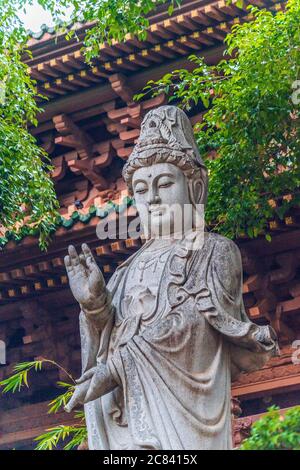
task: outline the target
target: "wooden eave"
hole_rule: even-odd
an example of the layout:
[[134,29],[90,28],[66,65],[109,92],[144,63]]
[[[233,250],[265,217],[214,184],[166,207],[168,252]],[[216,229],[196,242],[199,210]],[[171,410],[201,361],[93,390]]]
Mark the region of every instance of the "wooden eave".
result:
[[[173,16],[169,18],[166,14],[153,16],[146,41],[141,41],[128,35],[126,40],[121,43],[115,41],[112,45],[104,44],[100,46],[100,56],[94,62],[94,67],[87,66],[81,48],[83,44],[81,40],[69,44],[61,38],[53,49],[41,54],[32,45],[33,58],[27,61],[30,68],[31,76],[36,79],[39,92],[51,99],[63,96],[98,83],[103,83],[112,73],[122,73],[129,75],[171,61],[175,58],[188,56],[194,53],[205,55],[206,50],[222,45],[224,38],[234,24],[249,20],[251,16],[247,9],[247,1],[241,9],[236,6],[236,0],[230,5],[226,5],[226,0],[219,0],[212,2],[192,2],[187,10],[188,4],[182,9],[176,9]],[[283,3],[260,0],[254,0],[250,3],[275,10],[283,8]],[[79,29],[79,38],[83,35],[84,28]],[[54,39],[47,41],[52,49]]]

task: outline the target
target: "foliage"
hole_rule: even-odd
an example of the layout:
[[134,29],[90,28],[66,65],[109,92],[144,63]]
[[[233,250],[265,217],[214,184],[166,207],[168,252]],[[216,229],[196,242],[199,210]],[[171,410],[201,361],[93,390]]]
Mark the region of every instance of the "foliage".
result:
[[34,361],[32,362],[26,362],[15,365],[13,369],[16,373],[0,382],[0,386],[4,387],[3,392],[4,393],[10,392],[14,393],[16,391],[20,391],[23,386],[29,387],[28,382],[28,373],[33,369],[37,371],[41,370],[42,366],[42,361]]
[[39,436],[35,439],[38,443],[35,449],[38,450],[54,450],[61,442],[68,441],[64,446],[64,450],[70,450],[75,449],[87,440],[87,431],[86,427],[84,423],[84,418],[80,417],[82,422],[77,425],[70,426],[62,425],[48,429],[47,432]]
[[[70,378],[72,384],[59,381],[57,386],[66,390],[64,393],[60,394],[48,404],[49,409],[48,414],[54,414],[63,409],[66,404],[70,399],[74,391],[75,386],[75,382],[73,378],[61,365],[54,361],[49,359],[42,358],[35,361],[16,364],[13,369],[14,374],[0,382],[0,387],[3,388],[2,393],[4,393],[20,391],[23,386],[29,387],[28,378],[29,372],[34,371],[36,372],[41,371],[44,364],[50,364],[56,367],[62,371]],[[47,429],[42,435],[35,438],[37,444],[35,450],[52,450],[64,443],[64,450],[70,450],[76,448],[87,440],[87,432],[85,424],[85,420],[83,411],[75,411],[75,417],[79,421],[72,426],[62,425]]]
[[[29,132],[29,125],[37,125],[37,115],[40,110],[35,101],[37,94],[35,81],[30,78],[27,67],[21,60],[25,52],[31,54],[25,49],[28,36],[18,17],[18,12],[33,4],[33,0],[0,0],[0,183],[0,223],[5,229],[5,236],[0,239],[0,248],[10,239],[19,240],[28,234],[39,235],[41,249],[46,249],[51,233],[55,231],[58,220],[58,203],[49,173],[51,169],[48,156]],[[38,4],[51,13],[58,29],[66,30],[68,40],[76,34],[76,29],[67,27],[78,22],[89,22],[93,26],[86,30],[84,53],[88,62],[100,53],[100,44],[104,42],[122,41],[128,33],[145,39],[149,22],[147,15],[162,4],[169,3],[168,13],[171,14],[175,5],[180,4],[180,0],[139,0],[80,0],[38,0]]]
[[[136,0],[80,0],[61,0],[58,2],[55,0],[38,0],[39,4],[52,13],[53,18],[60,29],[67,29],[70,24],[75,24],[79,22],[92,23],[92,27],[87,29],[84,41],[84,50],[88,62],[102,52],[100,46],[105,42],[111,44],[115,41],[122,42],[128,34],[139,37],[140,39],[145,40],[147,36],[146,30],[149,25],[148,15],[155,10],[161,5],[168,3],[168,13],[172,14],[175,6],[180,4],[182,0],[141,0],[137,2]],[[67,38],[75,37],[77,32],[73,29],[67,31]],[[70,13],[69,17],[63,20],[66,10]]]
[[[5,393],[11,391],[14,393],[16,391],[20,391],[23,386],[29,387],[28,382],[28,376],[29,372],[33,370],[37,371],[41,371],[43,364],[51,364],[63,371],[72,381],[74,384],[74,380],[70,374],[61,366],[56,362],[52,360],[44,358],[30,362],[24,362],[16,364],[13,368],[14,374],[0,382],[0,387],[4,387],[2,392]],[[70,384],[66,384],[60,381],[57,385],[66,387],[66,386],[70,387]]]
[[50,169],[46,154],[37,144],[35,139],[27,129],[30,124],[37,125],[36,117],[38,110],[35,100],[37,93],[34,81],[30,78],[27,67],[21,60],[25,49],[27,34],[18,19],[16,13],[19,1],[14,0],[10,2],[0,0],[0,152],[0,223],[7,229],[6,238],[2,239],[2,243],[14,233],[17,239],[28,233],[39,234],[41,247],[45,248],[49,235],[53,229],[58,206],[52,182],[48,174]]
[[74,391],[74,386],[67,383],[61,382],[60,381],[56,383],[58,387],[66,388],[68,390],[64,393],[59,395],[49,403],[49,409],[48,414],[56,413],[65,406],[72,396]]
[[[187,110],[201,102],[205,109],[202,121],[196,125],[195,130],[198,143],[209,170],[210,178],[210,194],[206,212],[207,222],[220,232],[229,237],[243,236],[245,231],[251,238],[267,230],[269,218],[276,217],[282,219],[292,204],[299,204],[300,196],[296,194],[293,201],[283,203],[279,208],[269,202],[287,193],[296,192],[300,185],[300,132],[299,119],[300,89],[297,96],[295,87],[300,88],[300,30],[299,26],[300,0],[289,0],[285,10],[276,13],[251,7],[252,22],[234,25],[225,41],[230,59],[223,60],[217,65],[207,66],[202,58],[190,56],[195,68],[191,72],[185,69],[172,71],[157,82],[150,81],[138,99],[149,93],[156,95],[162,92],[168,93],[170,101],[179,100],[180,105]],[[218,158],[210,159],[211,153],[217,151]]]
[[300,450],[300,406],[294,407],[286,411],[286,412],[283,416],[278,407],[274,406],[269,409],[267,414],[261,418],[252,425],[250,437],[244,440],[240,448],[242,450]]

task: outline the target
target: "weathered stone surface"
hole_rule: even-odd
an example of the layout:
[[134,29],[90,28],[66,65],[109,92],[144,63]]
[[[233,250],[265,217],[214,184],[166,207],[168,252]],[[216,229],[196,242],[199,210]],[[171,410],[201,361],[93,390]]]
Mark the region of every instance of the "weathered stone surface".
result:
[[[198,204],[205,204],[207,193],[207,172],[199,154],[188,118],[181,110],[172,106],[164,106],[146,115],[137,145],[124,169],[124,177],[135,198],[138,211],[148,239],[144,246],[117,269],[107,286],[88,247],[84,244],[82,253],[79,257],[74,247],[70,247],[65,261],[72,291],[81,306],[80,323],[82,343],[83,372],[73,397],[67,406],[68,411],[84,402],[90,449],[232,449],[230,383],[240,372],[258,369],[277,351],[276,335],[270,327],[254,325],[247,317],[242,300],[242,273],[240,252],[233,242],[217,234],[202,232],[197,215]],[[185,219],[168,209],[172,205],[192,207]],[[181,231],[176,230],[178,220],[182,221]]]

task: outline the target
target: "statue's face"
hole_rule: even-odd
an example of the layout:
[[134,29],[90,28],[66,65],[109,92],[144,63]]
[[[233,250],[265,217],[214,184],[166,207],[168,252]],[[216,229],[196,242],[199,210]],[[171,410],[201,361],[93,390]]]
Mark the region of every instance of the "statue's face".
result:
[[192,206],[190,202],[188,183],[187,179],[183,172],[175,165],[168,163],[159,163],[151,166],[138,169],[134,172],[132,184],[137,208],[143,226],[146,234],[152,238],[155,237],[172,235],[184,232],[192,227]]

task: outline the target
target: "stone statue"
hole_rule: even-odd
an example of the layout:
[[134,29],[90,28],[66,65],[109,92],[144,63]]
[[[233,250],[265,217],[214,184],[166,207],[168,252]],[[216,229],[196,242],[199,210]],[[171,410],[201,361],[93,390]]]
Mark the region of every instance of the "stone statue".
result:
[[[106,286],[102,275],[88,247],[84,243],[80,256],[71,245],[65,261],[71,289],[81,308],[80,319],[83,373],[77,384],[74,394],[66,407],[67,412],[84,403],[88,434],[89,449],[173,449],[232,449],[231,424],[231,380],[241,372],[258,369],[273,355],[277,353],[276,333],[268,326],[259,326],[251,322],[246,315],[242,298],[242,269],[239,249],[232,241],[217,234],[204,231],[202,244],[196,250],[186,241],[191,233],[197,235],[196,213],[197,205],[206,203],[208,184],[208,175],[196,145],[189,119],[182,110],[173,106],[163,106],[148,113],[143,122],[139,139],[123,170],[123,174],[130,192],[134,194],[137,209],[148,239],[141,249],[119,266]],[[174,230],[175,216],[165,208],[173,204],[191,206],[190,216],[184,218],[182,236],[176,238]],[[168,225],[170,236],[160,236]]]

